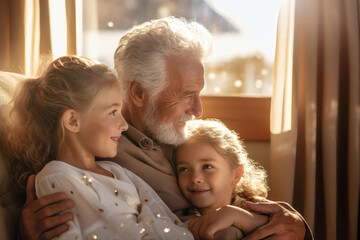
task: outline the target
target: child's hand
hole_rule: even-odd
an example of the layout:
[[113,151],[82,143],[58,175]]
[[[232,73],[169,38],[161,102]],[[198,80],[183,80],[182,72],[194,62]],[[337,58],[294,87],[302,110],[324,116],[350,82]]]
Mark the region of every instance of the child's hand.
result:
[[248,211],[239,207],[228,205],[217,210],[217,211],[206,214],[198,218],[196,218],[190,221],[188,227],[193,234],[196,240],[201,239],[210,240],[214,239],[214,234],[218,231],[229,227],[233,225],[239,228],[243,233],[247,234],[251,232],[255,229],[267,223],[269,218],[267,216],[255,214]]
[[197,218],[191,220],[188,225],[189,230],[193,233],[195,240],[210,240],[214,239],[214,235],[216,232],[229,227],[234,223],[233,215],[234,211],[232,210],[232,206],[226,206],[221,208],[214,212],[209,213]]

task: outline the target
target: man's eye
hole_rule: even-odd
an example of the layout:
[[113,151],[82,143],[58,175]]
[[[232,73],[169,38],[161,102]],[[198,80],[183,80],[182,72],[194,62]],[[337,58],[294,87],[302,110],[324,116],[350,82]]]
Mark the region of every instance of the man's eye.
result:
[[189,100],[193,99],[194,95],[193,93],[184,93],[183,97],[185,98],[183,99],[191,99]]
[[189,100],[193,100],[195,96],[196,95],[192,94],[188,96],[188,98]]

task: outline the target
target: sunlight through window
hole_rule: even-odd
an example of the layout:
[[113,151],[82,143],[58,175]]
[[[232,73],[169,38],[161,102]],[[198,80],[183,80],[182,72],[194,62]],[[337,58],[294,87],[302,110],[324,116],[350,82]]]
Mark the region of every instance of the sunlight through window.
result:
[[63,55],[67,52],[67,34],[66,19],[65,10],[65,1],[49,1],[50,23],[51,38],[52,46],[52,52],[55,58],[59,57]]
[[110,0],[106,1],[94,0],[83,1],[84,26],[83,31],[83,48],[81,52],[86,56],[103,62],[109,66],[113,66],[113,54],[122,35],[134,25],[153,19],[165,17],[171,15],[184,17],[188,19],[194,19],[205,26],[214,37],[214,48],[212,57],[206,64],[205,73],[207,87],[203,90],[202,95],[225,95],[242,96],[246,95],[265,96],[272,96],[272,77],[276,37],[277,17],[281,0],[214,0],[164,1],[160,0],[148,1],[145,8],[142,0]]

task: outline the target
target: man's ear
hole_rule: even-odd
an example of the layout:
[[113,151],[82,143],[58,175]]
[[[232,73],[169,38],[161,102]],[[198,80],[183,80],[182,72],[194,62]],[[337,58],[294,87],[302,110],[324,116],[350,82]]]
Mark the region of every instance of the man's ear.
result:
[[244,173],[244,167],[241,163],[240,165],[236,167],[235,172],[235,176],[233,182],[234,185],[238,183],[243,175]]
[[133,104],[137,107],[143,107],[145,103],[146,97],[147,95],[140,83],[136,81],[131,81],[128,86],[128,93],[129,97]]
[[65,111],[62,116],[62,123],[65,129],[66,129],[71,132],[78,132],[79,130],[80,124],[78,115],[73,109],[69,109]]

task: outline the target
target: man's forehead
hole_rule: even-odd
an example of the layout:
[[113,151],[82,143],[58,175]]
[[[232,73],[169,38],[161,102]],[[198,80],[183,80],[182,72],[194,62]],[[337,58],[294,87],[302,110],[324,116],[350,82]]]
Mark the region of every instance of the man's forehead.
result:
[[172,69],[184,69],[184,70],[189,68],[191,69],[196,67],[200,68],[199,67],[203,68],[203,64],[201,59],[178,55],[172,55],[165,58],[166,60],[166,64],[169,70]]
[[177,59],[173,61],[169,60],[167,64],[168,76],[170,79],[176,82],[181,82],[191,84],[191,83],[196,84],[203,84],[204,78],[204,68],[202,62],[198,60],[192,59],[190,59],[182,57],[182,59]]

